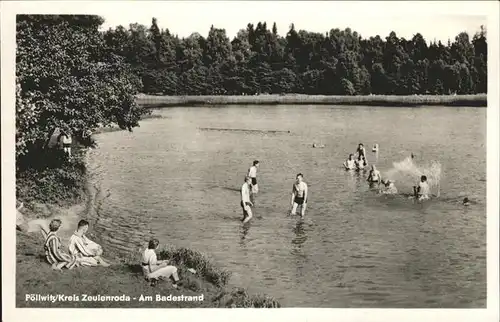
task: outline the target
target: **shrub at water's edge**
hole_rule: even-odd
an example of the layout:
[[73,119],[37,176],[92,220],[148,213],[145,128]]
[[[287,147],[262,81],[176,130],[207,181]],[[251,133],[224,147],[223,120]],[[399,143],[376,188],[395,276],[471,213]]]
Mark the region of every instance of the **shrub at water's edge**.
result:
[[195,269],[199,275],[203,277],[208,281],[219,287],[225,286],[229,280],[231,273],[225,270],[215,266],[213,264],[208,257],[197,251],[186,248],[165,248],[160,253],[160,257],[168,259],[172,262],[173,265],[180,266],[184,266]]
[[74,149],[74,154],[71,163],[67,161],[62,151],[56,150],[48,150],[41,154],[36,167],[30,167],[16,173],[16,197],[18,201],[23,203],[25,207],[29,209],[35,203],[41,203],[62,206],[66,206],[83,201],[85,197],[85,187],[87,180],[87,171],[84,159],[84,150]]
[[377,95],[363,96],[334,96],[312,95],[296,95],[292,94],[284,95],[266,95],[244,96],[165,96],[143,95],[136,95],[136,100],[139,105],[145,107],[162,107],[185,106],[214,105],[275,105],[282,104],[305,105],[354,105],[377,106],[453,106],[487,107],[487,94],[463,95],[422,95],[400,96]]

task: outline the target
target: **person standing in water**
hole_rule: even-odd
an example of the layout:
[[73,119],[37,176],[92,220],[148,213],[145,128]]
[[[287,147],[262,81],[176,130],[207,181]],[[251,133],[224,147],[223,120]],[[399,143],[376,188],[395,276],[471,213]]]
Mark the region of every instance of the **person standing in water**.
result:
[[350,154],[348,158],[343,164],[346,170],[351,170],[355,169],[356,165],[356,161],[353,154]]
[[427,181],[427,177],[424,175],[421,176],[421,180],[418,185],[419,186],[414,186],[414,191],[415,199],[422,200],[426,200],[430,198],[429,196],[430,194],[430,189]]
[[365,158],[366,158],[366,151],[363,144],[361,143],[360,142],[356,151],[358,159],[362,156]]
[[376,169],[375,165],[372,165],[367,180],[370,184],[377,183],[380,187],[381,180],[381,176],[380,172]]
[[250,198],[251,196],[251,201],[254,202],[255,196],[258,192],[257,173],[257,172],[259,165],[259,161],[254,159],[253,164],[250,168],[249,168],[247,176],[251,177],[251,193]]
[[366,158],[362,155],[360,155],[355,161],[356,169],[359,170],[363,170],[367,165]]
[[292,205],[291,215],[296,215],[296,213],[298,206],[301,206],[301,215],[302,219],[305,216],[305,212],[307,204],[308,194],[308,188],[307,184],[303,181],[303,177],[302,173],[298,173],[296,177],[296,181],[292,188],[291,207]]
[[242,218],[243,223],[245,223],[249,221],[252,217],[252,213],[251,206],[253,206],[253,204],[250,199],[251,183],[252,182],[250,177],[246,175],[245,180],[245,181],[241,188],[241,202],[240,204],[243,210],[243,220]]

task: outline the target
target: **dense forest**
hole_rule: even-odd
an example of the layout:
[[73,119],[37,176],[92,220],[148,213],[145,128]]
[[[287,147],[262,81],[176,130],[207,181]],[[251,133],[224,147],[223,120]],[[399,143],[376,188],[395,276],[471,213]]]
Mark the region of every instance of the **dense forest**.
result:
[[132,23],[127,30],[122,26],[103,32],[105,44],[112,52],[125,58],[141,82],[140,91],[147,94],[182,95],[243,95],[292,93],[334,95],[356,95],[467,94],[487,92],[487,53],[486,30],[481,26],[472,38],[465,32],[459,34],[445,45],[440,42],[427,42],[417,29],[412,39],[399,38],[393,31],[385,39],[378,36],[365,39],[350,29],[332,29],[325,34],[298,30],[292,24],[284,37],[279,34],[275,23],[270,29],[266,23],[249,24],[231,40],[223,29],[211,27],[206,38],[197,33],[185,38],[179,38],[168,30],[160,27],[154,17],[150,27]]

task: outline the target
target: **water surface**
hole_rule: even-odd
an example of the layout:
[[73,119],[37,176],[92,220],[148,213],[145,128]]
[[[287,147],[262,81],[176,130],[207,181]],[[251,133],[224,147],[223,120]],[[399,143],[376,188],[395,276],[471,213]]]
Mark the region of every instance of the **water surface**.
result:
[[[171,108],[155,111],[165,118],[146,120],[132,133],[122,131],[98,135],[99,149],[92,151],[90,166],[103,188],[112,192],[95,221],[95,228],[102,238],[105,248],[126,253],[135,252],[154,234],[161,242],[197,249],[211,256],[217,264],[232,272],[231,284],[246,287],[252,293],[264,293],[276,297],[283,306],[302,307],[486,307],[486,108],[425,107],[413,108],[301,106],[228,106],[217,108]],[[384,173],[413,152],[417,165],[436,160],[442,164],[441,199],[419,205],[403,197],[391,198],[378,195],[366,185],[366,173],[348,173],[340,166],[349,153],[353,153],[359,141],[367,147],[368,161]],[[260,160],[259,187],[253,221],[242,227],[239,190],[247,170],[254,158]],[[287,216],[292,185],[297,172],[302,172],[311,191],[305,220]],[[400,191],[409,193],[416,177],[396,183]],[[199,128],[224,128],[258,130],[264,131],[207,131]],[[458,201],[466,195],[476,203],[466,209]],[[376,142],[381,148],[377,156],[369,151]],[[324,149],[312,149],[312,142],[326,144]],[[266,133],[267,129],[284,132]]]

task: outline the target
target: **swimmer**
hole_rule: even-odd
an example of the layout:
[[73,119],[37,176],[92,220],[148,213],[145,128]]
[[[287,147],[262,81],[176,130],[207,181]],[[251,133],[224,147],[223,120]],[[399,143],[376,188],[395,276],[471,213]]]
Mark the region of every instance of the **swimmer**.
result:
[[425,175],[421,175],[421,180],[418,184],[418,186],[414,186],[414,193],[415,199],[417,199],[420,201],[429,199],[430,189],[427,181],[427,177]]
[[350,154],[348,158],[343,164],[346,170],[351,170],[355,169],[356,165],[356,161],[353,154]]
[[365,157],[362,155],[360,155],[357,160],[355,160],[356,169],[358,170],[362,170],[367,166],[367,162]]
[[372,152],[376,153],[376,151],[377,153],[379,149],[379,145],[377,144],[375,144],[372,149]]
[[249,176],[245,176],[245,181],[241,188],[241,202],[240,204],[243,210],[243,220],[242,218],[243,224],[247,222],[252,218],[252,214],[251,207],[254,204],[250,201],[251,179]]
[[290,215],[296,215],[296,213],[298,206],[301,206],[301,217],[304,217],[307,204],[308,194],[308,188],[307,184],[303,180],[303,176],[300,172],[296,177],[296,183],[293,185],[292,192],[291,204],[292,208]]
[[386,180],[381,182],[384,184],[384,189],[380,191],[380,193],[385,194],[397,194],[398,192],[393,180]]
[[376,169],[375,165],[372,165],[368,176],[367,181],[371,183],[378,183],[379,186],[381,182],[381,176],[380,172]]
[[253,163],[253,165],[249,168],[248,172],[248,176],[251,178],[252,194],[257,194],[258,192],[257,176],[257,172],[259,165],[260,164],[258,160],[254,160]]
[[470,200],[467,198],[469,197],[465,197],[463,200],[463,206],[469,206],[470,204]]
[[364,147],[362,143],[359,143],[358,147],[356,151],[358,159],[361,156],[366,157],[366,152]]
[[313,143],[313,148],[325,148],[325,145],[323,144],[319,144]]

